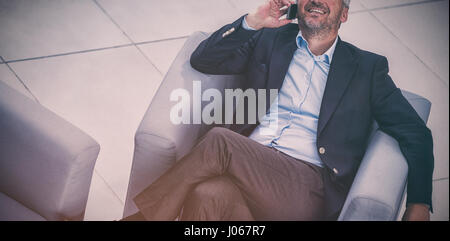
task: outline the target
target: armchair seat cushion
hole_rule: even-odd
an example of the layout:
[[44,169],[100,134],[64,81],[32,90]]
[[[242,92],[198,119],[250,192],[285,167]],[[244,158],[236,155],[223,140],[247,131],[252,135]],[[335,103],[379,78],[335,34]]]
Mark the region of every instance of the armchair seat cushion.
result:
[[32,210],[31,210],[20,203],[1,192],[0,193],[0,220],[5,221],[46,221],[44,218]]

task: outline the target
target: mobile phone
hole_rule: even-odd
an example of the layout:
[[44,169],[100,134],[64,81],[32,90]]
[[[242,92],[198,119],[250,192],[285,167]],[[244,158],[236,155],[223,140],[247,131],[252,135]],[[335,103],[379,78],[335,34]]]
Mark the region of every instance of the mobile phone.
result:
[[297,16],[298,9],[298,5],[296,4],[292,4],[292,6],[291,4],[287,10],[286,19],[291,20],[296,18]]

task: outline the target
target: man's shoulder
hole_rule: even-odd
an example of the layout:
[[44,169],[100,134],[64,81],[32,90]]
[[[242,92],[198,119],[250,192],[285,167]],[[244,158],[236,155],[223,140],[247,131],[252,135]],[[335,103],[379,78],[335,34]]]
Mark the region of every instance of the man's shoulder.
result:
[[361,61],[366,61],[375,62],[375,63],[381,60],[382,59],[386,59],[386,57],[377,53],[372,52],[367,50],[362,49],[348,42],[341,40],[341,44],[346,48],[355,56]]

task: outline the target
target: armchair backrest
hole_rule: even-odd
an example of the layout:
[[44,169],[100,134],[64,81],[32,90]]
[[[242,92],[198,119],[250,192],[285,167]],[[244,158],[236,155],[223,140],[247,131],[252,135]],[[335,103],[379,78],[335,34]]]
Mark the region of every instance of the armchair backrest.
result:
[[[218,90],[223,94],[225,89],[233,89],[242,87],[244,77],[239,75],[210,75],[201,73],[193,69],[190,64],[190,57],[192,53],[201,42],[210,35],[203,32],[196,32],[190,36],[177,56],[163,80],[152,101],[136,133],[136,138],[148,133],[173,142],[177,149],[176,153],[177,159],[185,155],[192,147],[196,143],[187,142],[184,137],[189,137],[189,141],[194,136],[198,138],[205,134],[213,125],[197,124],[189,125],[189,128],[185,128],[181,125],[173,124],[170,119],[170,114],[171,108],[175,106],[176,102],[170,101],[170,97],[173,92],[178,89],[186,90],[190,95],[190,119],[193,124],[193,115],[198,115],[201,111],[209,102],[205,101],[201,101],[201,107],[196,113],[193,107],[195,101],[201,100],[200,94],[204,91],[211,88]],[[193,93],[193,82],[198,80],[201,84],[201,93]]]

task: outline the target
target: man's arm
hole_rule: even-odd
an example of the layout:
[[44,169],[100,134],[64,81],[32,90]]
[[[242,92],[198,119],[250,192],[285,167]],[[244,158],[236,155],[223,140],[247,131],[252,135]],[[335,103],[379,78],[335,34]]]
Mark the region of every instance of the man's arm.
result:
[[245,16],[243,16],[231,24],[225,26],[215,32],[207,39],[200,43],[200,44],[191,56],[190,61],[192,67],[201,72],[209,74],[240,74],[245,72],[248,61],[261,34],[261,31],[256,31],[244,29],[242,25],[242,22]]
[[[240,18],[233,23],[225,26],[214,33],[207,39],[202,42],[193,53],[190,60],[192,67],[201,72],[209,74],[243,74],[247,69],[247,64],[252,54],[258,40],[262,33],[261,29],[266,28],[278,28],[291,22],[291,20],[279,19],[287,10],[280,10],[289,6],[294,2],[291,0],[271,0],[258,7],[256,11]],[[243,27],[244,18],[247,20]]]
[[434,167],[433,146],[433,142],[431,132],[423,121],[406,99],[405,99],[388,74],[388,60],[384,57],[377,61],[373,75],[371,98],[372,108],[375,120],[378,122],[381,130],[390,135],[398,141],[400,148],[408,163],[407,209],[403,218],[405,220],[429,220],[429,211],[432,210],[432,176]]

